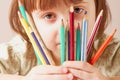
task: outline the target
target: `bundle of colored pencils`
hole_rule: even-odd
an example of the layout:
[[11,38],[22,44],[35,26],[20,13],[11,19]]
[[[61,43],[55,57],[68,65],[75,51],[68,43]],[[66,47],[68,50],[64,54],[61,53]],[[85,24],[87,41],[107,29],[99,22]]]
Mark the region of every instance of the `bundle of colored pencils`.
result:
[[28,13],[26,12],[24,7],[20,0],[18,0],[19,8],[20,11],[18,11],[18,15],[21,23],[27,35],[31,42],[35,52],[36,57],[37,57],[38,62],[39,66],[40,64],[44,65],[48,65],[46,64],[51,65],[55,65],[55,64],[50,54],[49,53],[49,52],[46,47],[37,29],[32,19]]
[[[82,61],[86,61],[87,57],[88,56],[90,51],[96,36],[98,30],[102,19],[103,11],[102,9],[101,11],[97,18],[94,26],[90,37],[87,44],[87,36],[88,26],[88,22],[86,18],[86,17],[83,18],[82,22],[78,23],[78,28],[77,26],[76,34],[73,33],[75,33],[74,22],[74,9],[72,5],[70,8],[69,18],[70,16],[70,22],[69,26],[67,21],[67,26],[65,27],[63,18],[61,21],[60,34],[60,44],[61,42],[60,48],[61,60],[61,64],[66,60],[74,61],[75,60]],[[44,43],[39,32],[36,27],[33,20],[32,19],[28,13],[26,12],[24,7],[20,0],[18,0],[19,8],[18,15],[21,23],[31,42],[35,52],[36,58],[37,56],[38,64],[46,65],[47,64],[51,65],[55,65],[55,64]],[[99,58],[109,43],[112,39],[116,31],[116,28],[113,33],[107,38],[103,44],[98,50],[95,55],[90,61],[90,64],[94,64]],[[75,36],[73,35],[76,35],[76,39],[74,38]],[[75,48],[75,43],[76,45],[76,51]],[[85,16],[86,16],[86,10],[85,12]],[[80,24],[81,23],[83,24]]]
[[[99,11],[101,12],[99,13],[95,23],[89,39],[87,43],[87,36],[88,26],[88,22],[85,16],[86,16],[87,12],[85,11],[83,20],[81,21],[83,22],[79,22],[78,25],[76,32],[76,40],[74,37],[75,30],[73,29],[75,29],[74,26],[74,9],[72,5],[70,8],[69,20],[70,20],[69,24],[68,26],[68,22],[66,27],[64,26],[64,22],[62,19],[61,23],[62,21],[61,25],[62,23],[60,30],[60,38],[61,48],[60,46],[61,52],[60,50],[61,58],[61,64],[66,60],[75,61],[73,60],[82,61],[86,61],[92,46],[96,36],[98,30],[102,19],[103,14],[103,10]],[[99,58],[109,43],[112,39],[116,31],[116,28],[113,33],[109,36],[101,46],[93,57],[90,61],[90,65],[91,64],[93,65]],[[75,49],[75,43],[76,45],[76,52]],[[81,25],[79,24],[82,23]],[[81,26],[81,30],[80,28]]]
[[[78,28],[77,26],[76,34],[73,33],[75,33],[74,30],[75,32],[74,23],[74,9],[72,5],[70,8],[69,19],[70,21],[68,26],[68,22],[67,21],[67,25],[65,28],[64,23],[63,19],[61,23],[62,24],[60,28],[60,40],[61,46],[60,48],[61,52],[60,50],[61,58],[61,65],[65,60],[69,60],[72,61],[77,60],[86,61],[86,57],[87,41],[87,35],[88,23],[86,18],[85,17],[82,21],[82,30],[80,30],[80,23],[78,23]],[[73,35],[76,35],[76,42],[75,40],[75,36]],[[76,45],[76,52],[75,49],[75,43]],[[86,11],[85,14],[86,16]]]

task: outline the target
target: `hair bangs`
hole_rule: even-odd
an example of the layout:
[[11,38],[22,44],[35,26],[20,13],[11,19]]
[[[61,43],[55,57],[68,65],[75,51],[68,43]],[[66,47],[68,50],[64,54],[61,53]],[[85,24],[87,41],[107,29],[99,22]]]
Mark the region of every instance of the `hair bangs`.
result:
[[27,10],[28,11],[32,11],[38,9],[43,10],[41,11],[47,10],[52,8],[57,7],[57,6],[59,3],[59,1],[57,0],[24,0],[24,4],[27,6],[25,6]]

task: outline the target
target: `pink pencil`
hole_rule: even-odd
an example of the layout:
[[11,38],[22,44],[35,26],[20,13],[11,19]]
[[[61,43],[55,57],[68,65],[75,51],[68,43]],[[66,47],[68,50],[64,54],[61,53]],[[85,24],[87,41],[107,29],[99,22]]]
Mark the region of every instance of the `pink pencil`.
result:
[[88,56],[91,49],[93,43],[97,32],[99,28],[103,15],[103,11],[102,9],[98,16],[93,28],[92,32],[87,45],[87,54]]
[[98,50],[95,55],[90,61],[90,65],[91,63],[93,65],[99,58],[102,54],[105,49],[113,38],[114,34],[116,33],[117,29],[115,29],[112,34],[107,37],[107,38]]

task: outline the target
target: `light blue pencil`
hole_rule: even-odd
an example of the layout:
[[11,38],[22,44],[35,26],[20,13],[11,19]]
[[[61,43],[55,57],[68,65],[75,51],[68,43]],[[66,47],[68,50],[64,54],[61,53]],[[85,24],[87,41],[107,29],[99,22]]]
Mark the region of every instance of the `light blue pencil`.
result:
[[84,18],[82,22],[82,31],[81,38],[82,36],[81,41],[81,61],[86,61],[86,60],[87,52],[86,54],[87,50],[86,52],[87,48],[87,35],[88,31],[87,33],[88,29],[88,24],[86,18]]

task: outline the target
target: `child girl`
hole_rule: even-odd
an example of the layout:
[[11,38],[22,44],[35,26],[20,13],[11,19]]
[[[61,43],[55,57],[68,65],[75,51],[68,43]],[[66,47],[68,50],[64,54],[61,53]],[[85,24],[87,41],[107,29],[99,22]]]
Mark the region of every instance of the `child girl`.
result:
[[[82,21],[84,15],[84,11],[87,11],[88,27],[88,40],[95,22],[96,18],[101,10],[103,9],[104,13],[103,14],[103,18],[99,29],[95,40],[89,55],[88,57],[88,61],[94,54],[95,53],[106,38],[106,34],[105,36],[104,31],[106,29],[107,25],[111,18],[110,12],[106,0],[20,0],[21,2],[24,6],[26,10],[31,16],[32,17],[39,32],[47,48],[51,53],[50,54],[55,62],[55,65],[37,65],[37,60],[35,56],[33,48],[21,24],[17,14],[19,10],[18,5],[18,0],[12,0],[12,3],[10,9],[10,13],[9,17],[11,28],[19,35],[13,39],[9,42],[4,44],[1,44],[0,49],[0,72],[1,72],[0,76],[0,80],[52,80],[119,80],[120,70],[120,43],[117,39],[113,39],[113,40],[108,46],[102,55],[99,59],[94,65],[90,65],[90,64],[86,62],[76,61],[67,61],[62,64],[64,65],[60,65],[60,34],[59,30],[61,23],[61,19],[63,19],[65,23],[69,20],[69,9],[71,5],[74,7],[75,29],[77,29],[77,25],[76,24],[81,21]],[[1,54],[5,54],[7,56],[5,56]]]

